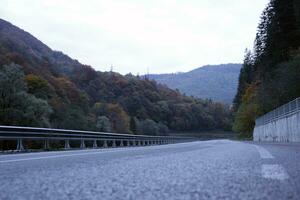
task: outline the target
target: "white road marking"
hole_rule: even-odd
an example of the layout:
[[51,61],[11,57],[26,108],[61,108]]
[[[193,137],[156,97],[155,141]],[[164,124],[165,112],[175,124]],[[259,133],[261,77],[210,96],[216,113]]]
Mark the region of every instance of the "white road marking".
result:
[[[3,157],[5,158],[9,158],[17,156],[24,157],[22,158],[11,159],[5,160],[0,160],[0,164],[1,163],[5,163],[16,162],[24,161],[39,160],[44,159],[59,158],[76,156],[89,155],[119,152],[130,152],[139,151],[142,149],[166,149],[176,145],[177,147],[179,146],[180,147],[185,145],[188,143],[180,143],[176,144],[172,144],[153,146],[129,147],[127,148],[125,147],[121,148],[112,150],[113,149],[109,149],[89,150],[77,150],[78,151],[82,151],[75,154],[76,150],[70,151],[50,152],[30,153],[26,154],[25,152],[24,154],[6,155],[0,156],[0,159]],[[44,156],[30,157],[28,158],[29,155],[44,154],[42,153],[48,153],[46,154],[52,153],[56,153],[61,155],[50,155]],[[190,141],[189,146],[191,143],[195,143]]]
[[99,154],[106,153],[119,152],[117,151],[100,151],[96,152],[82,153],[67,154],[61,155],[39,156],[41,157],[24,158],[15,159],[5,160],[1,160],[0,163],[5,163],[16,162],[23,161],[38,160],[42,159],[57,158],[70,157],[75,156],[88,155]]
[[264,148],[256,145],[254,145],[259,153],[261,158],[264,159],[273,159],[274,158],[272,154]]
[[269,179],[284,180],[289,178],[289,176],[285,170],[281,165],[277,164],[265,164],[263,165],[262,166],[262,177],[265,178]]
[[[76,150],[81,152],[75,153],[77,151],[71,151],[74,152],[74,153],[70,153],[69,151],[65,151],[57,152],[56,153],[61,155],[48,155],[46,156],[28,157],[27,154],[23,154],[20,156],[24,157],[26,156],[27,158],[21,158],[5,160],[0,160],[0,163],[4,163],[15,162],[24,161],[37,160],[44,159],[59,158],[76,156],[89,155],[100,154],[107,153],[122,152],[127,151],[125,152],[136,151],[139,149],[135,148],[119,148],[121,149],[107,150],[109,149],[94,150]],[[34,155],[34,153],[31,153],[31,155]],[[142,148],[144,147],[140,147],[138,148]],[[42,153],[43,152],[39,153],[42,154]],[[150,147],[152,146],[147,146]],[[13,156],[15,155],[10,155]],[[83,152],[81,151],[85,151]],[[1,155],[0,157],[1,159]]]

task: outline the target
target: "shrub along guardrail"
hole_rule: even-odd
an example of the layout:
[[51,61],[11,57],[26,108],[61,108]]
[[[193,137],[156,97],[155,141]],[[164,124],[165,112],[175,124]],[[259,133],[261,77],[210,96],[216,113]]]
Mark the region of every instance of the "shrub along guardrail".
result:
[[71,149],[70,141],[80,141],[80,149],[86,148],[85,142],[90,141],[93,143],[92,148],[98,148],[101,141],[101,147],[106,148],[110,146],[112,147],[123,146],[138,146],[157,145],[174,143],[195,141],[197,138],[185,137],[161,136],[135,135],[109,133],[88,131],[70,130],[61,129],[39,128],[29,127],[7,126],[0,126],[0,140],[17,140],[16,151],[25,151],[24,140],[40,140],[44,141],[43,149],[50,149],[50,141],[64,141],[64,149]]

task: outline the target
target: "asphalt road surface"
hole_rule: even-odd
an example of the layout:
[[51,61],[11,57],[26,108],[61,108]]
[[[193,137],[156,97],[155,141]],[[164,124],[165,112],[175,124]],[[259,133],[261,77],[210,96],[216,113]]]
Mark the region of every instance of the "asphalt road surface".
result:
[[231,141],[227,140],[215,140],[156,146],[107,149],[49,152],[6,155],[0,156],[0,200],[7,200],[30,199],[34,200],[43,199],[95,199],[99,200],[112,199],[152,200],[165,199],[270,199],[274,200],[281,199],[300,199],[300,144],[273,144]]

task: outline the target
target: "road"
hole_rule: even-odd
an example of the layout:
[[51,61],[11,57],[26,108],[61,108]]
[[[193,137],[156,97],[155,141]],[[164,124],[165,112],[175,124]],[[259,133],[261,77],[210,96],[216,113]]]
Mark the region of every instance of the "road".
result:
[[30,199],[34,200],[43,199],[126,199],[139,200],[178,199],[289,199],[300,199],[300,144],[269,144],[223,140],[213,140],[188,143],[143,147],[139,147],[108,149],[48,152],[6,155],[0,156],[0,199],[7,200]]

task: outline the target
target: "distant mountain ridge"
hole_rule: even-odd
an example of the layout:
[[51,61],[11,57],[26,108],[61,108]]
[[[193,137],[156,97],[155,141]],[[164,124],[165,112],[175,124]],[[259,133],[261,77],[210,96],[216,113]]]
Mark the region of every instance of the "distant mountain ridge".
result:
[[209,65],[204,66],[185,73],[165,74],[150,74],[148,77],[160,83],[165,84],[169,87],[173,89],[177,89],[181,92],[189,95],[205,99],[210,99],[224,103],[231,104],[235,95],[237,90],[238,80],[239,75],[242,65],[230,63],[231,64]]

